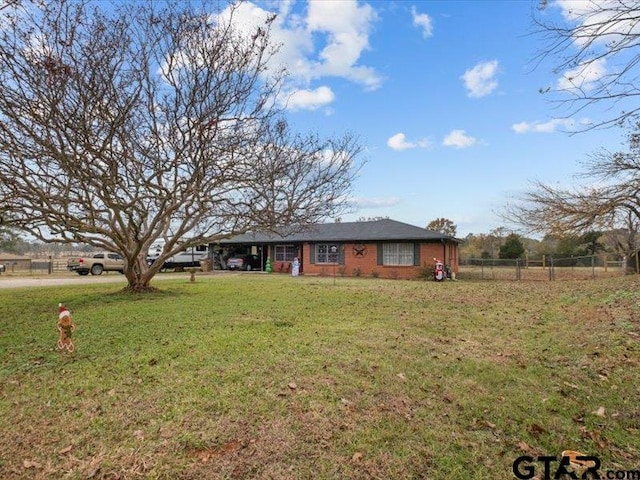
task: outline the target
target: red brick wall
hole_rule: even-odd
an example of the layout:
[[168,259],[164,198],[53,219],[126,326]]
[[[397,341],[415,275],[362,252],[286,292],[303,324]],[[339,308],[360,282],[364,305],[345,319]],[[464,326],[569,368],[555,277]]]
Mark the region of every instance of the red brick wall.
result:
[[[272,260],[272,271],[275,273],[291,273],[291,261],[274,261],[275,255],[275,245],[269,245],[266,250],[266,256]],[[298,250],[298,256],[300,259],[300,250]]]
[[[359,276],[368,277],[377,276],[381,278],[399,278],[408,279],[417,278],[423,266],[430,266],[434,264],[434,257],[451,266],[452,270],[457,272],[458,268],[457,243],[448,243],[444,245],[439,243],[424,243],[420,245],[420,259],[421,266],[390,266],[377,264],[377,243],[358,244],[359,249],[363,244],[366,248],[365,255],[355,255],[354,250],[354,244],[344,244],[344,265],[320,264],[310,264],[310,244],[304,244],[302,257],[303,261],[302,266],[303,273],[308,275],[347,276]],[[276,268],[274,271],[281,271]]]

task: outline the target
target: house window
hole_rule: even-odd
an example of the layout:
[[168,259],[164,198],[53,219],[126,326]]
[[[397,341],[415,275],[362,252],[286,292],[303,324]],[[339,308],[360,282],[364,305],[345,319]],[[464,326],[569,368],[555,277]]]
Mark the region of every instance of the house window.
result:
[[340,257],[340,245],[336,244],[316,244],[316,263],[320,263],[335,264],[339,263]]
[[293,261],[297,254],[297,247],[293,245],[275,245],[275,261]]
[[383,265],[414,265],[414,244],[410,243],[385,243],[383,246]]

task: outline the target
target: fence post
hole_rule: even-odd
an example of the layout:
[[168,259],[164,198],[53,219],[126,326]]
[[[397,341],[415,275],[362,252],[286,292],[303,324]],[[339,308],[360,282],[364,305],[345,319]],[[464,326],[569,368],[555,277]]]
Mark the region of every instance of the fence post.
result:
[[592,270],[592,278],[594,279],[596,278],[595,269],[595,256],[594,254],[591,258]]
[[549,281],[553,281],[555,276],[553,261],[553,256],[550,256],[549,259]]
[[516,259],[516,280],[519,281],[521,280],[521,273],[520,258]]
[[51,254],[49,257],[48,272],[51,275],[53,272],[53,262]]

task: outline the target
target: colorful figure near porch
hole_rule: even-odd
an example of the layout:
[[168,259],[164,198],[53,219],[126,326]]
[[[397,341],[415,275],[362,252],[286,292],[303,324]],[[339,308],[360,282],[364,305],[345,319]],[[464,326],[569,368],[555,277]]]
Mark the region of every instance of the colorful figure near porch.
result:
[[292,276],[298,276],[299,274],[300,267],[300,263],[297,257],[295,257],[292,264],[292,271],[291,269]]
[[74,324],[69,310],[61,303],[59,305],[59,319],[57,325],[60,336],[57,345],[59,350],[71,353],[74,351],[74,345],[72,339],[72,334],[75,329],[75,324]]
[[434,258],[435,265],[433,275],[434,273],[434,280],[437,281],[441,281],[445,280],[445,273],[444,266],[443,262],[439,260],[436,258]]
[[266,263],[265,269],[266,273],[272,273],[273,269],[270,258],[267,258]]

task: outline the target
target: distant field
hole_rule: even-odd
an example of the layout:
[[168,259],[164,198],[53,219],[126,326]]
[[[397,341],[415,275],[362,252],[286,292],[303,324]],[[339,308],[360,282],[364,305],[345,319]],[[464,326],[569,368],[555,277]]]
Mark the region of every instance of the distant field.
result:
[[[5,320],[0,329],[0,479],[90,478],[103,479],[157,478],[162,479],[513,479],[512,464],[520,456],[559,456],[564,449],[578,450],[601,460],[601,473],[640,470],[640,279],[636,276],[557,282],[466,281],[440,282],[257,275],[201,275],[194,284],[185,279],[162,280],[160,294],[133,296],[120,293],[118,284],[84,285],[0,290],[0,309]],[[58,302],[64,302],[74,315],[76,352],[66,356],[56,352]],[[543,478],[543,464],[534,462],[537,479]]]
[[472,266],[466,265],[460,267],[458,275],[460,279],[471,280],[506,280],[539,281],[582,280],[600,279],[616,277],[620,277],[625,275],[624,269],[618,266],[612,267],[592,267],[586,266],[564,267],[554,267],[551,273],[549,267],[544,267],[532,266],[526,267],[522,266],[519,270],[514,266],[494,266],[488,265],[482,266],[476,265]]

